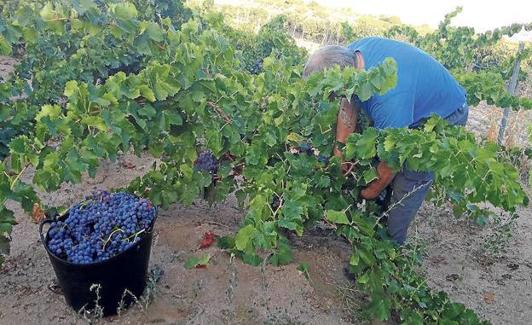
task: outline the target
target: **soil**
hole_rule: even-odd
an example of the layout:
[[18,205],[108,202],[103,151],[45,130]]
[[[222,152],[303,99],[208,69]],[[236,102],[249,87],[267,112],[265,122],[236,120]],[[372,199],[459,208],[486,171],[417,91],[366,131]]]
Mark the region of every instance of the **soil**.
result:
[[509,221],[506,215],[502,216],[501,223],[484,226],[479,226],[465,220],[453,218],[450,210],[440,210],[427,203],[418,213],[417,220],[411,229],[412,239],[421,241],[427,248],[427,254],[423,263],[423,269],[431,287],[446,291],[456,301],[461,302],[494,324],[530,324],[532,318],[532,209],[528,208],[518,211],[519,218],[515,221]]

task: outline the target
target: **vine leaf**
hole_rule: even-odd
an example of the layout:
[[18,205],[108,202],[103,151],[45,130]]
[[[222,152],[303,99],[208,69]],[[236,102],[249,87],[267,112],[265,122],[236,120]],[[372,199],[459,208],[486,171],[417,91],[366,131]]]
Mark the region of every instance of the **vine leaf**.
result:
[[224,237],[219,237],[217,240],[217,246],[222,249],[231,249],[235,248],[235,241],[233,237],[231,236],[222,236]]
[[293,261],[293,254],[292,250],[287,241],[284,237],[279,242],[279,248],[277,252],[273,254],[271,258],[270,259],[270,263],[275,266],[287,265],[288,264]]
[[238,250],[245,251],[248,246],[249,243],[252,235],[256,230],[253,226],[254,225],[248,225],[243,228],[239,230],[235,238],[235,245]]
[[360,260],[360,256],[356,254],[353,253],[351,256],[349,264],[352,266],[356,266],[358,265]]
[[346,213],[342,211],[328,210],[326,212],[326,219],[331,222],[338,224],[343,224],[347,225],[351,223],[350,222],[347,217]]

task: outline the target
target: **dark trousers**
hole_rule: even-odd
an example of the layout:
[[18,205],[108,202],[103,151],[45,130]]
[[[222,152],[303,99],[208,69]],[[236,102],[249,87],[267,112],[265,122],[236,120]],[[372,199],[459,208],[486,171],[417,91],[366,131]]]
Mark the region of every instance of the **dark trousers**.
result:
[[[407,233],[410,223],[414,218],[433,182],[433,172],[416,172],[403,167],[403,169],[397,173],[391,185],[391,198],[389,198],[386,210],[388,232],[394,242],[400,245],[404,243],[407,237]],[[444,119],[452,125],[459,125],[464,126],[467,121],[469,109],[466,103],[452,114]]]

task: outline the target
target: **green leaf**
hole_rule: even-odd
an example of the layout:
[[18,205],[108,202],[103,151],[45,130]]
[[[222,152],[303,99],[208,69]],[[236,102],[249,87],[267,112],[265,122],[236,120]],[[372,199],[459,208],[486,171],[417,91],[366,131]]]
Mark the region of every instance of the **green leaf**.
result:
[[246,264],[254,266],[256,266],[260,265],[263,261],[261,257],[255,254],[244,253],[242,256],[242,261]]
[[181,126],[183,123],[183,119],[179,113],[175,111],[165,111],[164,113],[166,121],[167,121],[168,125],[170,125]]
[[360,86],[359,93],[358,91],[358,96],[362,102],[366,101],[373,95],[372,88],[370,81],[364,81]]
[[219,237],[217,239],[217,246],[222,249],[233,249],[235,246],[235,238],[232,236],[227,235],[229,236],[225,236]]
[[298,144],[304,142],[305,140],[305,138],[298,134],[292,132],[287,135],[287,141],[294,142]]
[[1,35],[0,36],[0,55],[4,55],[7,56],[11,54],[12,50],[12,48],[8,41]]
[[247,225],[239,230],[235,238],[235,245],[238,250],[245,251],[250,243],[253,235],[256,231],[255,227],[252,226],[254,225]]
[[189,257],[186,261],[184,265],[186,269],[190,269],[195,268],[199,266],[205,266],[209,263],[211,256],[207,254],[200,257],[194,256]]
[[363,172],[364,183],[368,184],[372,181],[378,178],[378,176],[375,168],[371,167]]
[[319,177],[318,185],[319,187],[326,188],[330,186],[331,185],[331,181],[330,177],[323,175]]
[[137,10],[134,4],[128,2],[124,2],[124,3],[111,4],[110,6],[112,10],[118,18],[120,18],[124,20],[128,20],[136,18],[138,14]]
[[37,122],[39,122],[45,117],[49,117],[52,119],[54,119],[60,116],[61,112],[61,107],[58,105],[43,105],[41,109],[37,114],[35,118]]
[[369,273],[367,272],[363,274],[357,278],[357,282],[360,284],[366,284],[369,280]]
[[378,133],[377,129],[373,128],[368,128],[361,134],[356,138],[356,143],[348,142],[346,154],[346,158],[349,159],[357,158],[360,159],[370,159],[376,156],[377,152],[376,148]]
[[72,3],[75,10],[81,15],[85,14],[88,11],[92,9],[96,9],[98,8],[96,3],[92,0],[73,0]]
[[141,33],[146,33],[150,39],[157,42],[161,42],[164,40],[164,36],[163,32],[157,23],[153,22],[146,22],[142,21],[140,26],[141,30]]
[[46,21],[53,20],[56,18],[55,15],[55,13],[53,5],[51,2],[49,2],[45,5],[44,5],[40,12],[40,17],[41,15],[42,19]]
[[84,116],[81,120],[81,122],[89,127],[92,127],[104,132],[108,130],[104,121],[101,117],[97,116]]
[[73,80],[66,82],[64,93],[65,96],[70,97],[72,96],[79,91],[78,82],[74,80]]
[[384,321],[388,320],[390,317],[391,309],[390,300],[384,297],[372,297],[372,302],[370,306],[371,313],[376,316],[379,320]]
[[[57,33],[62,35],[64,32],[64,22],[67,18],[56,8],[54,6],[50,1],[41,9],[40,14],[41,18],[47,23],[47,25]],[[57,7],[60,8],[62,7]]]
[[141,85],[139,88],[140,94],[149,101],[152,102],[156,101],[156,98],[154,92],[146,85]]
[[293,261],[293,253],[291,248],[287,242],[285,238],[284,240],[280,240],[279,244],[279,248],[277,252],[272,255],[270,259],[270,263],[275,266],[287,265],[288,264]]
[[351,256],[349,264],[353,266],[357,266],[359,263],[360,258],[358,254],[353,253]]
[[347,217],[346,213],[343,211],[327,210],[326,213],[326,219],[331,222],[338,224],[346,224],[346,225],[350,224],[350,222]]
[[311,279],[310,278],[310,275],[309,270],[310,272],[310,267],[308,263],[304,263],[304,262],[298,265],[297,269],[300,273],[304,275],[307,280]]

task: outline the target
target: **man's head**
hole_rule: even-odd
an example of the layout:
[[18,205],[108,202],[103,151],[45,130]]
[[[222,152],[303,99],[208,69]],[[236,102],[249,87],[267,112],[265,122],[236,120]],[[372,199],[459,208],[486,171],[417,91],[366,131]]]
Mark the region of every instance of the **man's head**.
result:
[[354,52],[345,47],[336,45],[329,45],[321,48],[317,50],[311,55],[304,68],[303,77],[306,78],[315,72],[319,72],[337,65],[343,68],[347,66],[355,66],[356,56]]

